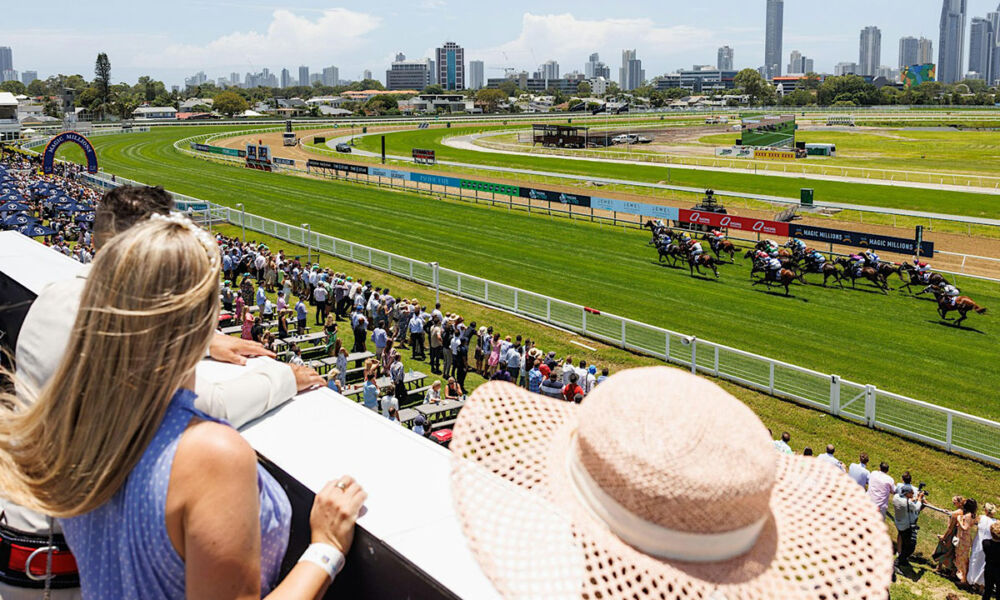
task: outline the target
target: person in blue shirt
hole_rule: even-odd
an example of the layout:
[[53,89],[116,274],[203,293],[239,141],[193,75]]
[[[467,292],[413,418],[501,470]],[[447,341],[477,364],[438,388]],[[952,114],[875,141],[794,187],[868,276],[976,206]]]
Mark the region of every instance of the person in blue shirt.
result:
[[528,374],[528,390],[533,393],[539,393],[541,384],[544,376],[538,367],[538,362],[536,362]]
[[376,349],[376,355],[381,355],[387,342],[387,334],[384,328],[378,323],[372,333],[371,339]]
[[363,389],[363,403],[365,407],[376,412],[378,409],[378,398],[380,390],[375,380],[374,374],[370,373],[366,379]]
[[267,299],[263,286],[258,286],[256,294],[256,304],[258,305],[260,312],[261,315],[263,312],[264,305]]
[[304,334],[306,329],[307,313],[307,309],[302,297],[299,297],[295,306],[298,334]]
[[409,329],[411,338],[412,356],[413,360],[423,360],[425,356],[424,347],[424,323],[418,314],[414,313],[409,322]]

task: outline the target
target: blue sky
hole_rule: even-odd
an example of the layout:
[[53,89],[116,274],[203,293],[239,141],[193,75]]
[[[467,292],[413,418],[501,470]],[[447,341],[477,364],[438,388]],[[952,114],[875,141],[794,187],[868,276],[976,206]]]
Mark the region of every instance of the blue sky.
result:
[[[15,70],[37,70],[42,78],[57,72],[92,75],[94,58],[99,51],[109,52],[114,80],[132,82],[141,74],[150,74],[170,85],[201,69],[211,78],[269,68],[274,72],[307,64],[314,72],[329,64],[339,66],[341,79],[355,79],[367,68],[380,80],[397,50],[412,58],[431,56],[434,47],[449,39],[466,47],[466,60],[485,60],[488,77],[502,75],[503,66],[533,70],[548,58],[559,61],[562,72],[581,70],[589,52],[598,51],[616,78],[622,48],[636,48],[648,77],[697,64],[715,64],[717,47],[727,44],[734,48],[736,68],[759,66],[763,61],[765,0],[638,1],[634,0],[556,2],[543,0],[400,0],[345,3],[295,0],[280,4],[259,0],[176,0],[162,4],[121,0],[93,0],[82,7],[78,0],[48,0],[41,11],[33,2],[7,0],[2,16],[9,25],[0,30],[0,44],[13,47]],[[875,24],[882,29],[882,64],[897,65],[898,39],[906,34],[934,39],[936,53],[941,0],[785,0],[784,63],[793,49],[815,59],[816,70],[830,71],[838,61],[857,61],[860,28]],[[968,0],[970,18],[997,9],[998,0]]]

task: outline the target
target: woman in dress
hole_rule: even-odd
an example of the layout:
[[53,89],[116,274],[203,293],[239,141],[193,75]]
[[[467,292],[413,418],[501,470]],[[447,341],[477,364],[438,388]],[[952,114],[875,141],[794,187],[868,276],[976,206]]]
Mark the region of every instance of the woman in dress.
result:
[[483,348],[483,341],[486,335],[487,328],[484,325],[477,330],[477,339],[474,352],[475,366],[476,373],[482,373],[485,356]]
[[292,515],[289,499],[275,479],[258,465],[254,451],[235,429],[194,408],[195,369],[217,328],[220,257],[216,243],[184,217],[153,217],[108,241],[99,253],[82,292],[79,315],[67,343],[65,357],[50,380],[31,405],[8,393],[0,396],[0,485],[6,497],[28,508],[59,518],[78,566],[83,598],[144,598],[164,600],[191,598],[256,598],[274,592],[274,598],[323,596],[332,579],[323,559],[346,555],[352,540],[354,519],[366,496],[349,476],[327,485],[315,499],[310,521],[313,546],[280,582],[279,573],[287,547]]
[[985,585],[985,556],[982,543],[987,539],[991,539],[990,527],[995,520],[996,505],[987,502],[984,506],[984,512],[979,518],[977,524],[977,533],[973,542],[966,581],[980,593]]
[[955,509],[950,514],[948,523],[945,532],[938,536],[938,544],[931,558],[938,563],[937,571],[943,575],[950,576],[955,572],[955,555],[954,540],[958,519],[963,513],[962,508],[964,504],[965,500],[963,496],[958,495],[953,497],[952,502]]
[[502,343],[499,333],[494,333],[490,343],[490,352],[488,360],[488,370],[487,375],[492,376],[497,371],[500,358],[500,350]]
[[278,332],[277,337],[282,340],[289,337],[288,324],[287,320],[288,312],[287,310],[281,310],[278,315]]
[[241,318],[242,322],[242,327],[241,338],[245,340],[252,340],[253,336],[252,334],[255,321],[250,312],[249,306],[244,306],[243,313]]
[[955,565],[957,578],[960,584],[965,584],[968,571],[972,546],[972,527],[976,521],[976,515],[978,507],[976,500],[970,498],[965,501],[962,508],[962,513],[957,520],[956,527],[957,543],[955,549]]
[[449,377],[445,393],[445,400],[460,400],[464,392],[461,386],[454,377]]
[[342,340],[338,339],[335,343],[334,348],[334,354],[336,358],[335,368],[339,371],[338,375],[342,390],[346,388],[347,364],[348,354],[347,350],[343,347]]

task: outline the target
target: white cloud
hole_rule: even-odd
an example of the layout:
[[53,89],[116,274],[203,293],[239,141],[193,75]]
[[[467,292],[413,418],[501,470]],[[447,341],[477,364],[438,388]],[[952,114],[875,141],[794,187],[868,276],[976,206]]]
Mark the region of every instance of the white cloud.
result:
[[604,62],[612,67],[612,78],[616,80],[621,49],[637,49],[638,56],[645,64],[648,79],[656,74],[648,66],[652,64],[671,64],[692,50],[711,49],[712,58],[719,43],[712,30],[685,25],[662,26],[647,18],[582,20],[569,13],[548,15],[524,13],[520,36],[501,45],[467,52],[467,57],[486,60],[488,64],[496,66],[512,66],[532,69],[549,59],[560,61],[561,71],[583,70],[583,64],[590,53],[599,51]]
[[204,45],[184,44],[165,45],[162,50],[137,53],[132,61],[133,66],[144,68],[168,68],[209,69],[234,66],[266,66],[276,64],[300,65],[305,64],[317,67],[356,53],[359,45],[364,43],[365,36],[381,25],[381,17],[342,8],[325,9],[316,19],[299,16],[286,9],[275,10],[266,31],[262,33],[256,31],[236,32],[222,36]]

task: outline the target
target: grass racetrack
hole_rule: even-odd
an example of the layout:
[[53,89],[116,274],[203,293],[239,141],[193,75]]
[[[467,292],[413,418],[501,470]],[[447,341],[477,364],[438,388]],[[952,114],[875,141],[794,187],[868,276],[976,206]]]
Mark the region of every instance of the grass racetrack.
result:
[[[292,224],[310,223],[313,230],[423,260],[440,262],[443,266],[710,340],[992,419],[1000,418],[995,391],[1000,385],[1000,373],[993,370],[999,328],[994,315],[970,315],[963,330],[940,322],[933,303],[892,292],[888,297],[861,283],[857,291],[795,285],[792,299],[769,293],[763,286],[750,287],[747,263],[721,267],[721,280],[691,278],[687,271],[659,266],[646,233],[541,216],[346,183],[322,181],[241,169],[197,160],[175,151],[173,141],[220,128],[158,128],[148,133],[94,138],[102,167],[110,172],[229,206],[244,202],[247,211]],[[1000,288],[995,283],[965,281],[962,291],[983,305],[1000,311]],[[64,155],[73,159],[75,148]]]
[[[669,182],[674,185],[696,187],[798,198],[802,187],[814,188],[816,201],[863,205],[989,218],[1000,218],[1000,197],[982,194],[812,179],[807,176],[791,178],[728,172],[717,172],[680,168],[671,168],[667,165],[620,164],[573,160],[545,155],[517,156],[453,148],[441,143],[445,137],[466,135],[480,131],[511,129],[500,126],[402,131],[386,135],[386,152],[393,155],[409,156],[413,148],[433,149],[440,160],[616,178],[646,182]],[[380,152],[380,135],[370,135],[357,140],[358,146],[366,151]],[[725,134],[730,143],[739,133]],[[894,168],[905,168],[897,162]],[[817,140],[825,137],[816,133]],[[838,154],[843,146],[838,143]]]

